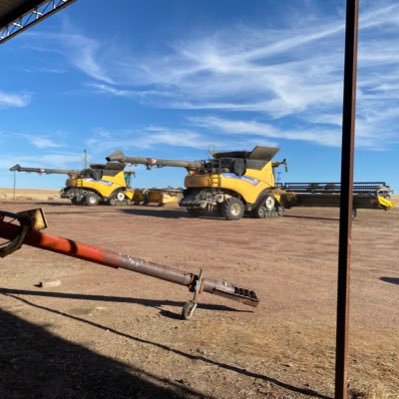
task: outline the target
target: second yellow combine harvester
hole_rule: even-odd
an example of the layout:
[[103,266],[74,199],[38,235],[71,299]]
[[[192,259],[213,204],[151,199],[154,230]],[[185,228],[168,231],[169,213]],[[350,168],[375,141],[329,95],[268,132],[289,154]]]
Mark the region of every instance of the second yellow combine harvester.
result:
[[118,163],[107,163],[105,164],[93,164],[88,168],[81,170],[71,170],[43,168],[23,167],[18,164],[9,169],[12,171],[45,174],[63,174],[68,175],[65,185],[60,194],[61,198],[68,198],[74,205],[86,204],[90,206],[94,206],[100,203],[105,203],[113,205],[118,205],[129,204],[132,200],[134,195],[134,191],[130,186],[131,175],[135,173],[131,171],[125,171],[125,165]]
[[[121,151],[117,151],[106,157],[107,161],[118,162],[125,164],[145,164],[148,168],[169,166],[186,168],[188,173],[185,179],[185,190],[179,204],[186,209],[193,216],[199,216],[210,212],[218,214],[229,220],[238,220],[245,214],[260,218],[282,217],[285,208],[296,206],[339,206],[339,187],[332,191],[322,190],[331,186],[324,182],[321,189],[309,193],[306,189],[307,186],[315,188],[316,183],[302,183],[302,191],[296,192],[285,186],[276,184],[274,169],[281,165],[287,165],[285,160],[276,162],[271,160],[280,149],[273,147],[256,146],[252,151],[212,152],[212,158],[206,161],[183,161],[125,156]],[[354,216],[357,208],[381,208],[386,210],[393,206],[389,198],[389,190],[384,183],[354,183]]]

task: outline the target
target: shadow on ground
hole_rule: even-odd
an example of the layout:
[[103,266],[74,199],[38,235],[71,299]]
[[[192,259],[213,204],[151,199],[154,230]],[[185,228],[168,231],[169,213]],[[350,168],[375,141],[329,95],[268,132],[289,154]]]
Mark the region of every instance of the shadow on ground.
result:
[[[0,293],[5,294],[27,295],[45,297],[73,299],[101,301],[108,302],[129,303],[152,307],[159,309],[161,311],[161,315],[168,316],[172,318],[181,318],[180,313],[174,313],[162,309],[162,306],[174,306],[180,309],[184,306],[185,302],[168,300],[148,299],[129,297],[98,295],[79,294],[59,292],[26,290],[7,288],[0,288]],[[200,303],[199,301],[197,309],[202,309],[219,311],[238,312],[253,312],[250,310],[245,310],[237,309],[224,305]]]
[[56,337],[42,328],[27,322],[7,312],[0,310],[0,397],[10,399],[28,398],[32,399],[41,398],[51,399],[72,398],[84,398],[88,399],[109,398],[131,399],[140,398],[156,399],[163,398],[167,399],[178,398],[211,398],[180,384],[129,366],[93,352],[86,348]]
[[180,218],[190,218],[190,216],[185,210],[173,209],[168,209],[162,208],[164,209],[156,208],[153,209],[149,208],[143,208],[133,207],[128,209],[124,208],[120,209],[120,212],[124,212],[124,213],[133,215],[142,216],[148,216],[164,218],[171,218],[175,219]]
[[385,277],[380,277],[380,280],[386,282],[394,284],[399,285],[399,278],[397,277],[387,277],[383,276]]
[[339,216],[338,218],[334,217],[313,216],[305,215],[300,215],[284,214],[284,216],[282,217],[289,218],[305,219],[314,220],[321,220],[338,221],[339,223]]
[[[201,398],[213,398],[183,385],[126,365],[92,352],[84,347],[61,340],[37,326],[32,325],[4,311],[0,311],[0,397],[13,399],[29,397],[31,399],[46,398],[128,398],[133,399],[144,398],[153,399],[184,398],[188,399]],[[167,345],[128,334],[105,325],[38,304],[10,293],[10,289],[1,289],[0,293],[30,306],[56,314],[100,329],[135,342],[150,345],[185,358],[198,361],[249,377],[266,381],[287,392],[290,398],[292,393],[297,393],[313,398],[332,399],[309,388],[298,387],[258,373],[229,364],[219,362],[204,356],[185,352]]]

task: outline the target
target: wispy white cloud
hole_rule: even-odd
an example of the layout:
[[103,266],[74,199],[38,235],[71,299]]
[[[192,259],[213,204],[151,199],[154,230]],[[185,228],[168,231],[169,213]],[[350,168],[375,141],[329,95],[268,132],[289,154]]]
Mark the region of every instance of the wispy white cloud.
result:
[[153,149],[165,145],[165,146],[191,148],[198,149],[207,149],[212,145],[219,147],[225,147],[227,140],[216,139],[200,132],[188,129],[172,129],[160,126],[149,126],[141,130],[136,129],[121,131],[109,131],[101,129],[96,131],[91,138],[87,140],[86,144],[91,150],[103,153],[105,151],[112,151],[119,148],[128,149]]
[[340,143],[340,135],[338,130],[329,128],[319,129],[285,129],[277,128],[270,124],[258,122],[253,120],[240,120],[215,117],[196,117],[190,119],[191,122],[206,129],[219,131],[230,136],[235,135],[257,136],[261,139],[290,140],[308,141],[309,142],[331,146],[338,146]]
[[[31,50],[39,52],[52,52],[68,60],[71,65],[78,69],[86,75],[95,80],[110,84],[114,83],[108,72],[103,64],[103,59],[106,58],[107,53],[106,49],[101,47],[101,43],[97,40],[76,32],[72,33],[67,28],[66,33],[57,33],[34,31],[27,32],[27,36],[29,36],[31,41],[38,40],[41,44],[31,43],[25,46]],[[43,43],[48,43],[51,45],[43,46]],[[59,68],[51,68],[56,70]]]
[[31,95],[29,94],[22,94],[10,93],[2,91],[0,91],[0,110],[1,108],[12,107],[24,107],[28,105],[30,103],[31,99]]
[[61,145],[53,140],[47,137],[42,137],[36,136],[34,137],[29,137],[30,140],[33,145],[38,148],[43,149],[50,148],[54,148],[61,147]]
[[113,84],[113,81],[105,69],[101,65],[101,52],[104,51],[100,46],[99,42],[95,40],[79,34],[65,34],[61,36],[62,42],[66,50],[68,58],[73,65],[92,78],[109,84]]
[[[187,32],[184,38],[171,43],[164,43],[163,51],[154,54],[118,48],[117,44],[91,38],[72,28],[62,34],[46,35],[47,40],[57,40],[61,45],[69,62],[92,80],[88,84],[95,92],[124,98],[162,108],[193,110],[212,111],[213,116],[201,119],[202,137],[211,126],[222,135],[228,132],[240,137],[254,136],[272,139],[303,140],[329,146],[340,145],[343,74],[344,17],[342,6],[336,6],[335,12],[324,13],[311,1],[303,3],[303,7],[309,7],[308,13],[301,9],[300,15],[306,18],[291,18],[279,27],[252,26],[236,25],[194,34]],[[399,116],[396,111],[399,85],[399,54],[395,38],[399,32],[399,3],[388,0],[378,2],[364,1],[361,8],[358,69],[357,145],[380,148],[396,141],[397,134],[394,130],[399,121]],[[150,146],[154,141],[175,146],[198,146],[197,131],[162,130],[135,134],[136,146]],[[289,118],[295,128],[287,130],[281,128]],[[245,112],[255,115],[252,119],[241,117]],[[227,119],[226,114],[235,114]],[[118,141],[109,140],[116,145]]]
[[87,87],[90,87],[94,89],[100,93],[110,94],[119,97],[132,97],[133,94],[131,90],[122,89],[118,89],[117,87],[107,84],[94,82],[90,82]]
[[67,70],[66,68],[56,67],[31,67],[27,68],[25,66],[22,70],[25,72],[30,73],[36,73],[55,74],[64,74],[68,71]]

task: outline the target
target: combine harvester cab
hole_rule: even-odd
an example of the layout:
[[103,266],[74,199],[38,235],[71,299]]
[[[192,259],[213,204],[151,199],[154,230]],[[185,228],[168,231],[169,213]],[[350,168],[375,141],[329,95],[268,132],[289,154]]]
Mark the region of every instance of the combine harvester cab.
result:
[[[286,183],[281,186],[282,193],[281,198],[281,202],[285,208],[289,208],[298,206],[309,207],[340,207],[340,197],[341,187],[340,183],[314,183]],[[387,211],[394,206],[390,196],[392,191],[388,185],[384,182],[353,182],[353,217],[356,217],[358,209],[382,209]]]
[[109,163],[105,164],[92,164],[89,168],[81,170],[70,170],[41,168],[23,167],[18,164],[9,169],[12,171],[45,174],[64,174],[68,175],[65,186],[60,193],[61,198],[68,198],[74,205],[86,204],[92,206],[102,203],[107,203],[113,205],[121,205],[128,204],[132,201],[134,194],[134,190],[130,188],[130,182],[131,176],[135,172],[128,171],[124,171],[125,165],[118,163]]
[[281,164],[286,164],[285,160],[281,162],[271,162],[272,158],[280,149],[273,147],[265,147],[257,146],[252,151],[216,152],[211,153],[212,158],[206,161],[187,161],[165,160],[150,158],[129,157],[124,155],[121,151],[117,151],[106,157],[107,161],[134,164],[145,164],[147,168],[168,166],[173,167],[182,167],[187,169],[188,173],[185,179],[185,189],[183,193],[183,198],[179,201],[180,206],[185,207],[192,216],[198,216],[212,213],[220,215],[229,220],[238,220],[245,214],[260,218],[283,216],[283,207],[280,202],[280,190],[275,189],[274,169]]

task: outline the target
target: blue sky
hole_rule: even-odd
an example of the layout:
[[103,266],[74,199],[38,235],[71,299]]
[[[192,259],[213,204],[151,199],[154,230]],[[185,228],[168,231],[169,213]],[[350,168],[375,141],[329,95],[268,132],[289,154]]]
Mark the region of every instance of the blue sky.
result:
[[[12,187],[13,175],[7,170],[16,163],[26,166],[80,169],[83,165],[83,150],[87,150],[90,162],[99,163],[113,150],[122,149],[127,155],[196,160],[208,158],[208,150],[250,150],[256,145],[277,146],[281,148],[275,160],[288,159],[288,173],[282,172],[281,181],[337,181],[340,177],[340,158],[345,1],[319,0],[254,0],[247,2],[235,0],[163,0],[129,1],[77,0],[74,4],[1,46],[0,81],[0,187]],[[356,133],[355,181],[385,181],[398,192],[399,125],[399,4],[394,0],[361,0]],[[132,183],[138,187],[153,186],[183,186],[184,170],[169,168],[147,171],[142,167],[136,167],[137,176]],[[66,176],[43,176],[19,173],[17,177],[17,187],[62,188]]]

